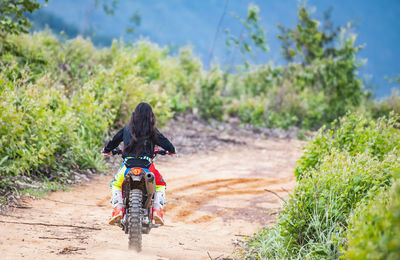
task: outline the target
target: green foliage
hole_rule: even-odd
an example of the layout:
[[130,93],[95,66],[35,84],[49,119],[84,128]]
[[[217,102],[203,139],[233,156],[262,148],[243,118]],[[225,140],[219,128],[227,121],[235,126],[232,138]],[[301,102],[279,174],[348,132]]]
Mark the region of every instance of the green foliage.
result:
[[[232,96],[232,99],[251,99],[254,97],[264,97],[260,101],[265,107],[263,118],[269,118],[268,114],[278,114],[278,120],[274,121],[264,120],[264,126],[273,127],[279,127],[286,124],[295,125],[305,129],[319,129],[323,124],[328,124],[338,117],[344,115],[347,111],[356,110],[360,105],[363,98],[363,94],[359,80],[356,76],[356,66],[351,60],[329,59],[317,60],[309,66],[304,67],[299,64],[291,64],[284,68],[267,66],[257,67],[247,72],[241,73],[230,77],[225,91],[227,96]],[[348,72],[343,70],[348,67]],[[263,120],[259,117],[258,121]]]
[[186,97],[190,97],[195,90],[199,82],[202,66],[201,62],[198,58],[194,58],[192,51],[192,49],[185,48],[179,50],[178,61],[179,61],[177,69],[177,72],[181,72],[179,74],[177,73],[176,91]]
[[[30,35],[24,34],[8,37],[10,49],[0,54],[0,123],[0,171],[0,193],[4,194],[13,190],[13,182],[25,175],[44,180],[50,179],[62,183],[72,177],[71,168],[103,170],[105,166],[99,151],[103,144],[106,133],[113,127],[118,127],[126,123],[136,105],[143,101],[150,102],[157,117],[159,125],[163,124],[173,115],[171,97],[179,92],[183,103],[188,104],[197,88],[195,82],[200,82],[201,72],[201,64],[192,55],[190,50],[182,49],[177,57],[167,56],[167,50],[146,42],[139,42],[133,45],[128,45],[115,43],[108,49],[96,49],[88,39],[78,38],[61,43],[52,35],[46,32]],[[175,86],[177,82],[181,83],[173,91],[168,87]]]
[[176,58],[177,59],[168,59],[166,63],[164,63],[164,70],[161,74],[160,80],[164,80],[163,87],[171,98],[172,110],[176,112],[182,112],[193,107],[194,105],[196,92],[197,92],[200,85],[200,80],[204,77],[202,69],[202,64],[199,58],[195,57],[191,48],[185,47],[180,49]]
[[39,0],[24,0],[18,1],[0,0],[0,30],[1,42],[7,34],[17,34],[27,32],[30,25],[29,21],[24,15],[24,13],[28,12],[32,13],[36,9],[40,8]]
[[[299,21],[293,30],[280,27],[284,34],[280,36],[282,41],[285,55],[291,55],[287,67],[275,67],[271,65],[253,66],[248,72],[240,73],[230,77],[226,90],[227,95],[240,99],[249,99],[262,95],[264,99],[260,100],[264,107],[264,113],[250,123],[257,124],[261,121],[263,126],[272,127],[287,127],[293,125],[306,129],[317,129],[323,125],[328,124],[348,111],[355,111],[367,97],[362,90],[362,83],[357,74],[357,70],[360,65],[355,58],[356,53],[360,50],[360,46],[354,46],[355,37],[346,37],[346,28],[340,27],[334,29],[328,14],[322,30],[320,27],[320,22],[311,18],[306,9],[303,7],[299,9]],[[249,121],[246,117],[241,120]]]
[[366,107],[370,112],[373,117],[376,118],[388,115],[389,113],[393,111],[396,113],[400,113],[400,98],[399,91],[397,90],[393,90],[391,96],[383,99],[379,101],[373,100],[369,101],[366,105]]
[[141,16],[139,12],[139,11],[136,10],[131,16],[129,20],[129,22],[132,24],[125,29],[125,30],[127,34],[134,34],[136,32],[136,28],[140,26],[141,22]]
[[235,101],[230,109],[231,116],[232,115],[234,115],[239,117],[243,123],[250,123],[259,126],[263,125],[263,124],[266,119],[264,116],[264,112],[265,108],[263,103],[262,102],[263,97],[262,96],[258,98],[251,98]]
[[266,42],[266,33],[263,29],[259,24],[261,20],[259,16],[259,7],[251,3],[248,7],[247,14],[246,18],[241,18],[237,15],[234,16],[239,19],[242,26],[239,36],[236,36],[231,33],[229,29],[224,30],[227,38],[225,42],[228,49],[232,53],[231,61],[227,70],[229,72],[232,67],[234,62],[237,49],[239,49],[243,63],[248,67],[249,63],[246,57],[248,55],[255,59],[252,48],[253,47],[257,48],[265,52],[268,50],[268,46]]
[[[376,118],[398,108],[398,94],[394,95],[390,100],[379,103],[372,102],[363,94],[361,82],[356,73],[359,64],[354,57],[360,48],[354,45],[355,38],[340,36],[327,17],[325,26],[321,29],[317,20],[312,19],[304,7],[299,12],[299,23],[294,29],[285,31],[283,43],[294,56],[289,65],[276,67],[270,64],[249,67],[234,74],[222,73],[218,67],[210,71],[204,71],[200,59],[194,56],[191,48],[181,48],[176,56],[170,56],[170,50],[146,41],[132,43],[114,42],[110,48],[96,49],[90,40],[80,37],[62,42],[49,32],[12,35],[2,38],[0,57],[0,122],[7,122],[0,125],[0,193],[10,191],[13,182],[23,175],[33,175],[45,179],[50,177],[62,182],[71,177],[70,168],[103,170],[104,164],[98,151],[108,130],[125,124],[137,103],[147,100],[152,106],[157,116],[159,125],[163,125],[175,112],[196,111],[205,119],[221,120],[229,116],[238,116],[242,122],[264,127],[316,129],[351,110],[366,110]],[[379,161],[398,143],[393,130],[395,119],[368,122],[367,118],[348,116],[348,130],[344,121],[340,129],[332,124],[332,131],[322,130],[308,150],[296,170],[298,179],[313,178],[312,174],[319,169],[324,157],[329,157],[335,151],[352,156],[367,149],[371,156]],[[250,45],[266,50],[265,33],[259,25],[258,6],[249,6],[246,19],[241,19],[243,26],[242,34],[235,40],[235,47],[244,55],[252,52]],[[377,132],[373,129],[386,129],[382,132]],[[28,8],[38,8],[33,5]]]
[[336,121],[331,124],[331,129],[321,128],[315,136],[313,141],[306,146],[304,150],[304,154],[299,161],[295,170],[295,174],[298,180],[313,173],[315,169],[318,170],[323,159],[331,154],[333,150],[342,151],[350,152],[348,153],[353,156],[365,152],[382,161],[389,152],[400,148],[400,138],[398,129],[399,125],[399,117],[393,114],[387,119],[384,117],[374,120],[364,115],[350,114],[348,116]]
[[342,258],[349,259],[392,259],[390,260],[400,259],[400,180],[397,180],[389,190],[383,189],[380,191],[379,195],[368,203],[357,208],[351,217],[349,223],[349,229],[346,234],[347,244],[347,249]]
[[47,181],[43,183],[39,189],[35,189],[31,188],[25,189],[20,192],[23,194],[29,194],[29,195],[38,197],[45,198],[49,192],[60,190],[68,191],[69,189],[69,187],[58,183]]
[[215,70],[205,78],[201,80],[199,89],[197,94],[195,98],[195,102],[196,106],[199,110],[199,114],[206,119],[210,119],[212,118],[217,120],[221,120],[223,115],[223,111],[221,95],[222,80],[221,71]]
[[328,131],[322,129],[315,138],[313,142],[307,146],[305,154],[300,161],[297,169],[298,185],[288,201],[286,202],[275,226],[263,230],[249,241],[249,252],[247,257],[257,257],[263,259],[336,259],[341,255],[340,248],[346,245],[345,233],[347,229],[349,218],[354,210],[371,200],[385,187],[391,186],[392,180],[392,172],[400,167],[400,132],[393,127],[398,127],[398,116],[392,114],[390,118],[380,118],[376,122],[364,116],[354,115],[349,115],[342,119]]
[[[57,149],[63,152],[63,147],[55,145],[63,140],[63,129],[68,128],[70,124],[68,116],[64,116],[68,109],[68,104],[63,96],[58,93],[57,89],[48,88],[46,81],[47,77],[43,78],[35,84],[23,84],[23,81],[12,81],[4,77],[0,77],[3,87],[0,94],[1,122],[7,122],[7,124],[2,124],[0,129],[1,141],[1,158],[8,157],[2,164],[1,172],[7,175],[17,175],[27,171],[38,170],[41,165],[51,165],[54,159],[53,155]],[[69,135],[65,132],[65,145],[69,144]],[[26,77],[24,74],[22,80]]]
[[279,24],[278,27],[282,33],[277,38],[282,41],[282,54],[287,61],[292,61],[297,57],[304,64],[311,64],[314,60],[319,59],[326,58],[330,56],[336,57],[340,51],[334,45],[340,31],[345,28],[338,27],[334,27],[330,19],[331,8],[324,12],[324,19],[323,23],[312,18],[304,5],[298,9],[298,22],[293,29],[288,29]]

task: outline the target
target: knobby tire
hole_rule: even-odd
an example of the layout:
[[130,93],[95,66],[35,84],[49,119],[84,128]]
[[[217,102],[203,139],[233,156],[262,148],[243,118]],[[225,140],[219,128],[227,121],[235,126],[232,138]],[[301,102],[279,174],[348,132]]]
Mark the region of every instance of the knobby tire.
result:
[[142,246],[142,221],[141,223],[142,217],[142,191],[138,189],[134,189],[130,191],[129,198],[129,214],[128,218],[129,236],[129,249],[133,249],[140,253]]

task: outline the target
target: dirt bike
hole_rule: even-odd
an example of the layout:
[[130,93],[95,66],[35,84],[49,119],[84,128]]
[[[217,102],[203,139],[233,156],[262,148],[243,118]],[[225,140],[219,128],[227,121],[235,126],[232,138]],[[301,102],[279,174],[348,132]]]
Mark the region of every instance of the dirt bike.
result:
[[[125,209],[125,214],[121,221],[117,225],[121,227],[124,232],[129,235],[129,249],[133,249],[139,252],[142,248],[142,234],[148,234],[152,228],[158,227],[161,225],[154,224],[152,216],[154,194],[156,189],[155,178],[154,174],[146,168],[136,167],[131,168],[126,165],[129,170],[125,177],[122,187],[123,204]],[[165,155],[170,153],[162,149],[156,149],[154,152],[155,155]],[[112,151],[112,155],[122,154],[121,149],[117,148]]]

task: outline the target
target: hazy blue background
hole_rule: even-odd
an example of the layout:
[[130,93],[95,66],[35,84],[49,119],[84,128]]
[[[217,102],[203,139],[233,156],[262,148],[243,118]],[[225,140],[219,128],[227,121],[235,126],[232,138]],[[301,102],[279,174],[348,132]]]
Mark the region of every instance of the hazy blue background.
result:
[[[112,37],[133,40],[143,37],[162,45],[180,46],[190,44],[194,47],[194,51],[204,62],[208,61],[209,53],[219,20],[223,11],[226,0],[120,0],[118,7],[114,16],[107,16],[101,7],[94,10],[88,21],[87,12],[93,7],[94,0],[50,0],[42,12],[53,15],[63,20],[79,33],[86,24],[93,28],[96,34],[103,43],[107,43]],[[366,45],[359,55],[359,59],[365,59],[368,61],[360,71],[360,75],[366,79],[368,87],[374,86],[373,90],[378,97],[390,95],[390,89],[396,85],[390,83],[383,77],[387,76],[393,78],[400,74],[398,63],[400,56],[400,0],[309,0],[306,5],[311,9],[315,8],[315,17],[322,19],[324,11],[333,6],[332,19],[335,25],[345,25],[349,21],[355,21],[354,31],[358,34],[357,43]],[[284,64],[280,54],[280,43],[277,39],[278,30],[275,24],[279,23],[287,27],[292,27],[297,19],[298,0],[229,0],[228,12],[223,21],[221,29],[229,28],[232,32],[237,32],[241,24],[229,14],[234,13],[244,17],[249,3],[255,3],[260,7],[262,20],[261,24],[266,31],[270,52],[259,57],[258,63],[266,63],[271,61],[277,64]],[[222,31],[217,41],[215,52],[215,62],[226,63],[225,37]],[[139,11],[141,18],[141,24],[134,35],[126,34],[125,29],[129,24],[129,18],[135,11]],[[239,58],[235,61],[240,62]]]

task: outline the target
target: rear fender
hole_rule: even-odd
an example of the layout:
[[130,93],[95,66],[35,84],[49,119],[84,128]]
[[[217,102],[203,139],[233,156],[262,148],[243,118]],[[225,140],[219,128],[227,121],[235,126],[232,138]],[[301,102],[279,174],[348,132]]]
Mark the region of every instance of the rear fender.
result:
[[138,182],[142,181],[142,180],[144,176],[144,174],[142,174],[137,176],[135,175],[130,175],[129,178],[132,179],[130,180],[134,182]]
[[[148,174],[146,170],[141,168],[131,168],[127,173],[125,177],[125,179],[123,187],[123,193],[124,203],[126,206],[128,202],[129,194],[130,190],[134,189],[138,189],[142,191],[144,196],[145,196],[143,202],[147,202],[147,197],[148,199],[147,192],[148,194],[146,185],[147,183],[147,179],[146,174]],[[151,194],[151,198],[152,196],[154,194]]]
[[127,177],[129,177],[132,182],[141,182],[144,177],[146,173],[144,169],[140,168],[130,168],[126,176]]
[[146,172],[144,169],[140,168],[133,168],[129,170],[125,178],[126,179],[128,180],[130,186],[130,190],[133,189],[139,189],[145,192],[145,184],[146,180],[145,178]]

